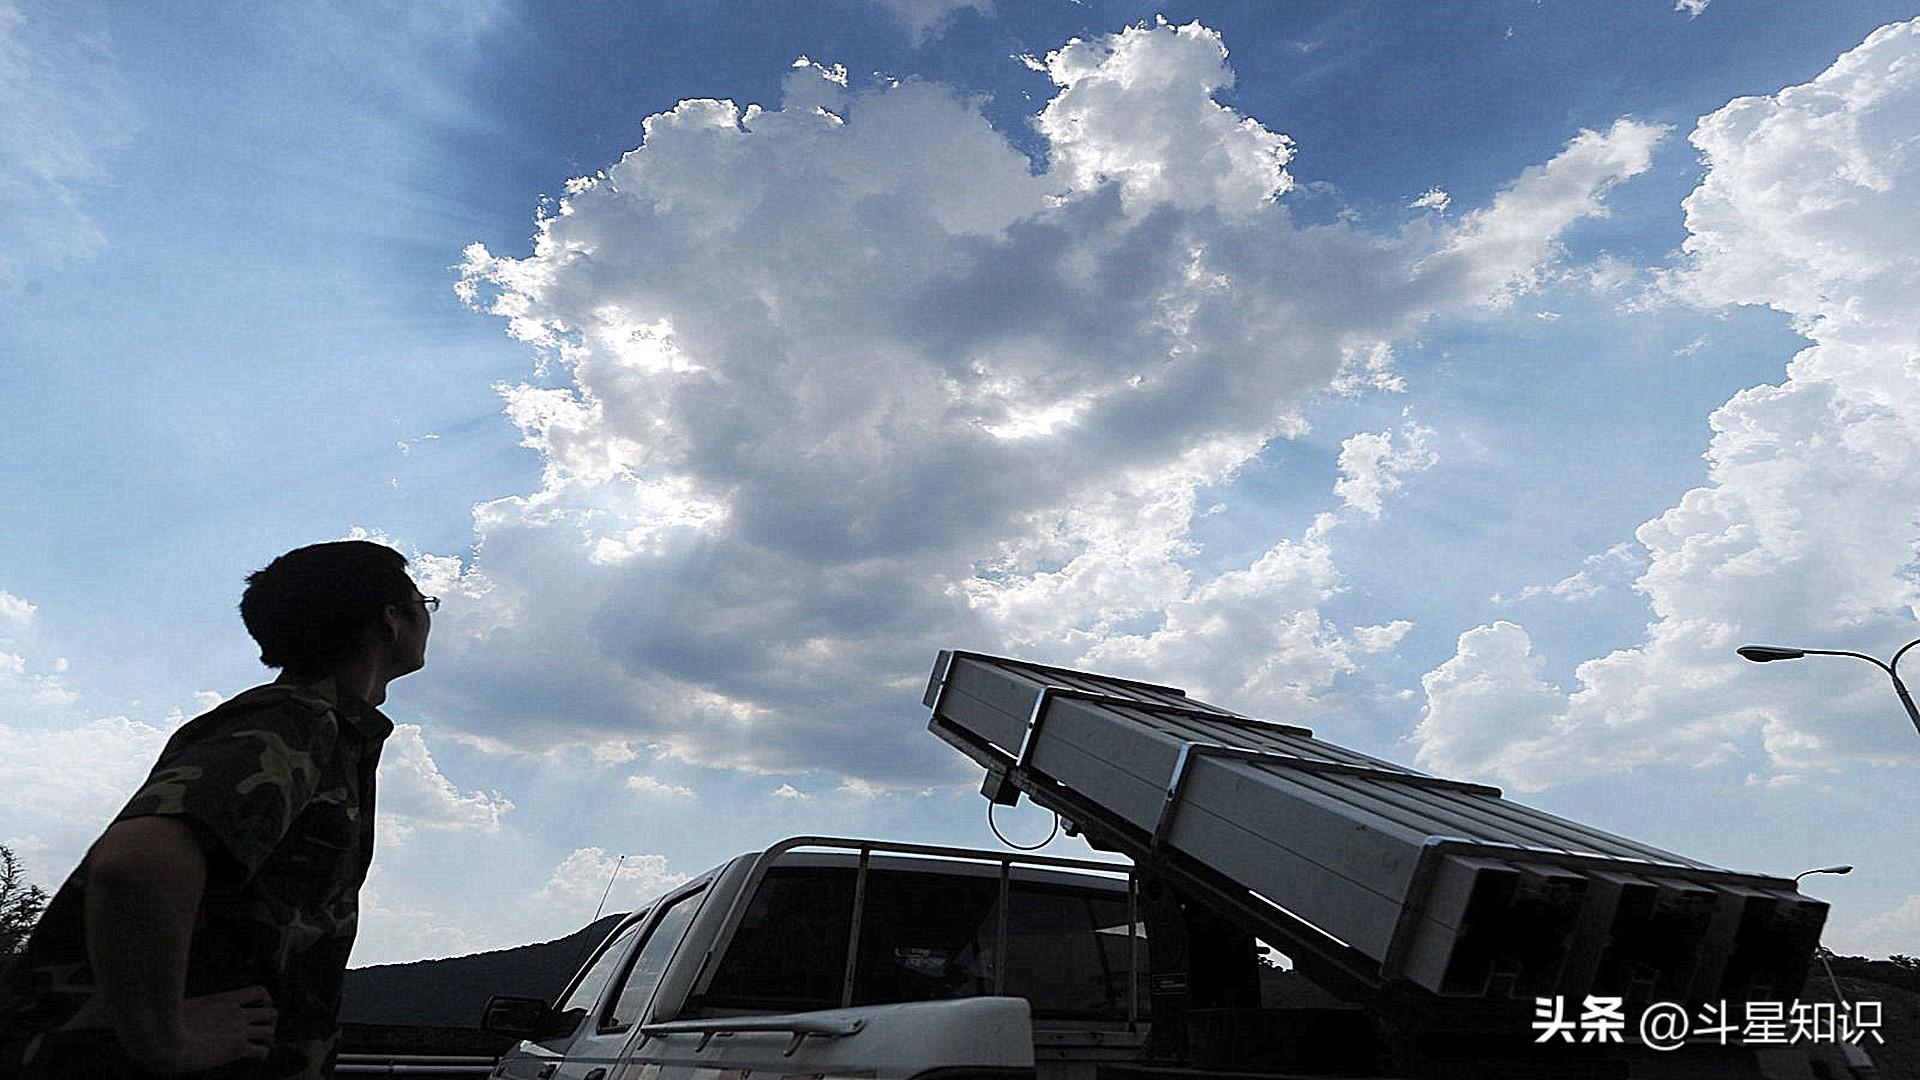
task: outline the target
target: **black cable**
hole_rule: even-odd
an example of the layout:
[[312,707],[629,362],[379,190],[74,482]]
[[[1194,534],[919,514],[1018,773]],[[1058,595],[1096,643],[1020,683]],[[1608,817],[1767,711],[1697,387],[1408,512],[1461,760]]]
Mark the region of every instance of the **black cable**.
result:
[[1005,845],[1016,850],[1027,851],[1037,850],[1047,845],[1058,835],[1061,825],[1061,819],[1058,812],[1054,812],[1053,827],[1047,837],[1037,844],[1029,846],[1015,844],[1007,839],[998,829],[994,819],[994,809],[997,804],[990,801],[988,805],[987,818],[990,830]]

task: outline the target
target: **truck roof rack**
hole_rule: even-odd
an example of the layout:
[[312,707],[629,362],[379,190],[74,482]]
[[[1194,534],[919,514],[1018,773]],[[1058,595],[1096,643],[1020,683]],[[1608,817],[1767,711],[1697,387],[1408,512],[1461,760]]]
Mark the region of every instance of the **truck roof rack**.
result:
[[[743,856],[735,862],[746,861],[745,884],[736,892],[712,944],[702,958],[694,982],[697,993],[704,994],[712,982],[714,961],[731,942],[744,917],[750,901],[770,869],[789,854],[804,849],[830,849],[857,856],[853,926],[845,954],[840,1006],[852,1007],[856,961],[859,954],[859,932],[868,873],[876,855],[990,864],[998,870],[1000,919],[995,947],[995,955],[1005,955],[1007,893],[1016,870],[1065,871],[1111,875],[1124,879],[1131,909],[1135,890],[1134,868],[1128,863],[892,841],[813,835],[789,837],[755,853]],[[995,965],[996,993],[1005,979],[1005,965]],[[1128,934],[1138,933],[1137,919],[1129,915]],[[1129,995],[1130,1021],[1137,1002]],[[1130,977],[1138,982],[1137,967]],[[1133,962],[1137,963],[1137,954],[1129,952]]]
[[1316,739],[1307,728],[1262,721],[1191,699],[1181,689],[974,652],[940,652],[925,694],[932,731],[986,768],[985,796],[1005,804],[1026,796],[1061,815],[1097,845],[1117,850],[1244,922],[1331,990],[1362,999],[1409,992],[1426,1002],[1516,1000],[1552,994],[1610,994],[1636,1000],[1790,999],[1805,979],[1828,906],[1799,894],[1792,880],[1726,870],[1506,800],[1497,788],[1436,777]]

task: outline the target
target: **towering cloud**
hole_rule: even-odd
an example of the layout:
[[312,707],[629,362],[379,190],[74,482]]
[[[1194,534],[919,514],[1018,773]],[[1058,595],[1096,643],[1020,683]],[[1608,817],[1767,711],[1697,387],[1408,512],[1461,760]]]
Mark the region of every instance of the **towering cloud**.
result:
[[[502,390],[511,417],[546,463],[542,489],[480,508],[478,559],[434,586],[468,596],[442,614],[441,710],[494,739],[524,744],[639,739],[687,759],[764,770],[825,768],[872,782],[936,775],[948,757],[903,716],[938,646],[997,648],[1169,677],[1245,704],[1304,706],[1378,634],[1355,646],[1318,608],[1340,585],[1325,521],[1235,570],[1203,577],[1189,570],[1196,491],[1227,479],[1270,441],[1301,432],[1300,407],[1315,393],[1392,385],[1392,347],[1436,312],[1501,302],[1534,281],[1568,224],[1601,211],[1607,187],[1644,169],[1659,129],[1630,121],[1583,134],[1482,208],[1384,235],[1343,223],[1299,227],[1285,209],[1291,140],[1214,99],[1233,80],[1220,36],[1205,27],[1155,24],[1068,45],[1034,62],[1059,88],[1037,117],[1050,157],[1037,174],[963,93],[915,80],[849,86],[842,71],[803,61],[788,75],[779,109],[695,99],[646,120],[644,143],[605,171],[573,182],[523,258],[469,248],[459,290],[541,354],[546,376]],[[1394,476],[1428,460],[1410,428],[1403,448],[1357,449],[1346,497],[1373,513]]]
[[1706,176],[1685,202],[1688,240],[1665,285],[1675,295],[1702,305],[1762,304],[1786,313],[1812,344],[1789,362],[1782,383],[1743,390],[1713,414],[1708,482],[1636,532],[1650,562],[1638,582],[1655,615],[1644,642],[1583,663],[1571,694],[1541,683],[1524,629],[1505,622],[1465,633],[1457,655],[1425,678],[1429,708],[1416,736],[1422,761],[1436,769],[1498,775],[1523,788],[1656,761],[1705,762],[1757,751],[1773,780],[1850,763],[1912,763],[1920,749],[1879,674],[1844,662],[1751,669],[1733,657],[1735,646],[1760,640],[1886,653],[1914,635],[1920,586],[1913,569],[1920,538],[1920,344],[1914,333],[1913,298],[1920,290],[1920,172],[1920,20],[1881,28],[1812,81],[1766,97],[1742,98],[1701,119],[1690,139],[1707,160]]

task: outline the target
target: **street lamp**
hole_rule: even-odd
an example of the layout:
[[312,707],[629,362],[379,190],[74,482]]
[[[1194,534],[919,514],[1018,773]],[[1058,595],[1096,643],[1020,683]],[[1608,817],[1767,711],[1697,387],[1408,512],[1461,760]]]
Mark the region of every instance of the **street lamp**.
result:
[[[1838,1002],[1844,1005],[1846,1000],[1831,966],[1826,949],[1820,948],[1816,953],[1822,964]],[[1807,870],[1795,875],[1793,881],[1797,884],[1801,878],[1814,874],[1826,874],[1843,875],[1851,873],[1853,869],[1852,865],[1843,864],[1834,866]]]
[[1866,654],[1844,650],[1804,649],[1754,645],[1743,646],[1736,651],[1740,656],[1752,662],[1759,663],[1796,659],[1809,655],[1830,655],[1854,657],[1872,663],[1887,673],[1891,680],[1896,693],[1917,732],[1920,732],[1920,712],[1908,690],[1897,674],[1897,665],[1906,652],[1920,644],[1919,638],[1901,647],[1894,655],[1891,662],[1885,662]]
[[1797,884],[1801,878],[1814,874],[1822,874],[1845,875],[1851,873],[1854,868],[1852,865],[1838,865],[1829,867],[1807,870],[1795,875],[1793,881]]

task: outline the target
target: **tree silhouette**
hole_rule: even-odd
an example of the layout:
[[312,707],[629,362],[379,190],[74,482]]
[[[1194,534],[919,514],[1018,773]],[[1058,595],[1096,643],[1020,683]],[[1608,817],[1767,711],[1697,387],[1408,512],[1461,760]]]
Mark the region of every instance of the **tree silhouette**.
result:
[[47,900],[47,895],[42,888],[25,880],[24,869],[10,848],[0,843],[0,970],[4,970],[23,947]]

